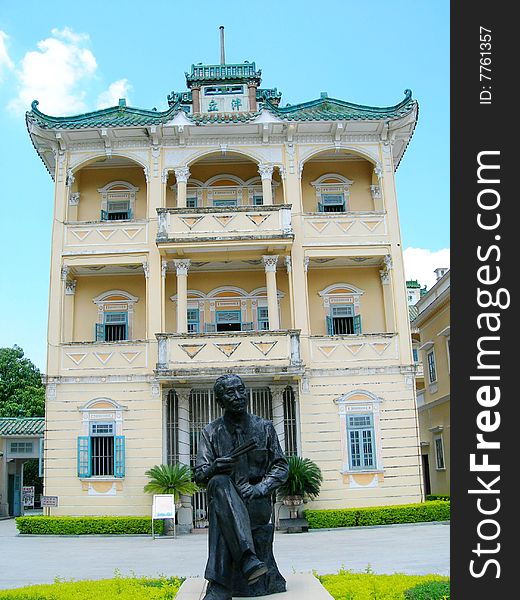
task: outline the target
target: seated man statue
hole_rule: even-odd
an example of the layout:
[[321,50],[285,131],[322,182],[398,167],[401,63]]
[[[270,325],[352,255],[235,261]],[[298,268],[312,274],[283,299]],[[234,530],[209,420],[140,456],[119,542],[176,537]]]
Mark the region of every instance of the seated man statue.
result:
[[272,493],[286,481],[288,474],[288,464],[271,421],[259,417],[246,411],[248,402],[246,388],[238,375],[225,375],[218,378],[214,386],[215,399],[224,410],[223,416],[215,420],[204,428],[199,441],[194,477],[196,482],[207,485],[209,521],[209,556],[204,576],[209,582],[204,600],[232,600],[232,596],[256,596],[286,591],[285,581],[278,570],[272,552],[274,526],[270,523],[272,511]]

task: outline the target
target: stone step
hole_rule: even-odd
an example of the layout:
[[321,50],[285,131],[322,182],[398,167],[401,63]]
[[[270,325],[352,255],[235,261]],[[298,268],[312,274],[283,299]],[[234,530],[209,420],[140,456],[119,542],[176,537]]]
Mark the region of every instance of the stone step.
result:
[[[284,575],[287,582],[287,591],[266,596],[256,597],[256,600],[333,600],[333,598],[322,585],[312,574],[299,574]],[[181,587],[176,597],[176,600],[202,600],[205,594],[206,580],[199,578],[188,578]],[[238,597],[234,597],[233,600],[245,600]]]

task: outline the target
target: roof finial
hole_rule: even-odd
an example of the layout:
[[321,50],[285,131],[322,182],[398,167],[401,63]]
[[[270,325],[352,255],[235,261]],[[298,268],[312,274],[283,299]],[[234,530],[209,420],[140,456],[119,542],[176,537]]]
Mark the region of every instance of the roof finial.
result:
[[220,32],[220,61],[221,65],[225,65],[225,60],[224,39],[224,26],[219,26]]

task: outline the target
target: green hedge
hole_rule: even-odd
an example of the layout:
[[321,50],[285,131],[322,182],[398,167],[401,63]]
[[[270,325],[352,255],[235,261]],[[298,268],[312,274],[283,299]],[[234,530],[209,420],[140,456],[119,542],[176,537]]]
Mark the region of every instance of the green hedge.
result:
[[443,494],[445,495],[440,494],[436,495],[435,494],[431,494],[426,496],[426,501],[432,501],[437,500],[450,501],[450,495],[448,494]]
[[183,579],[177,577],[156,579],[128,577],[130,578],[117,577],[109,580],[66,582],[59,581],[53,584],[29,586],[11,590],[0,590],[0,600],[95,600],[113,598],[120,600],[173,600],[176,596]]
[[421,576],[400,574],[384,575],[379,575],[372,573],[369,568],[367,573],[354,573],[343,569],[337,574],[317,576],[319,580],[335,600],[393,600],[402,600],[409,598],[416,600],[444,600],[442,596],[435,595],[429,596],[407,596],[411,588],[415,590],[421,585],[425,586],[432,585],[436,587],[440,583],[445,590],[448,585],[448,596],[445,600],[449,600],[449,578],[437,575],[425,575]]
[[406,600],[450,600],[450,581],[430,581],[428,582],[421,583],[408,590],[406,590],[404,596]]
[[341,527],[378,525],[439,521],[445,521],[450,520],[450,503],[445,501],[431,501],[426,503],[361,508],[314,510],[305,510],[304,515],[312,529]]
[[[127,534],[131,535],[142,534],[152,534],[151,517],[123,516],[88,516],[82,517],[60,516],[28,516],[15,518],[18,530],[21,534],[44,535],[116,535]],[[154,529],[157,535],[163,534],[164,520],[155,520]]]

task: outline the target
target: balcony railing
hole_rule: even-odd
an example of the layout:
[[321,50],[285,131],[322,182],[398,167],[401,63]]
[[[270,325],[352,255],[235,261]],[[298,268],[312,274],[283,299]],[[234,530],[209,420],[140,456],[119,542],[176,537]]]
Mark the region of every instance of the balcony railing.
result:
[[369,211],[363,212],[307,213],[303,216],[304,238],[310,243],[327,241],[327,243],[375,243],[379,242],[384,243],[388,241],[387,221],[386,212],[382,211]]
[[394,333],[371,333],[359,335],[310,336],[310,348],[311,366],[354,368],[359,365],[368,366],[372,364],[384,366],[388,364],[395,364],[399,358],[398,335]]
[[255,374],[282,373],[293,373],[301,371],[299,330],[279,330],[277,331],[248,331],[221,333],[187,334],[157,334],[159,359],[157,370],[159,375],[185,375],[202,376],[225,372],[230,369],[234,372]]
[[135,341],[98,342],[74,342],[62,344],[60,350],[60,369],[61,373],[101,374],[105,375],[123,373],[133,374],[149,371],[149,342],[137,340]]
[[65,252],[70,253],[87,249],[91,251],[102,250],[108,248],[120,247],[133,248],[144,247],[148,242],[148,222],[144,220],[123,221],[112,220],[108,221],[88,222],[66,222],[64,248]]
[[291,223],[291,205],[270,205],[268,206],[208,207],[194,208],[179,208],[157,209],[158,217],[157,243],[174,242],[178,243],[187,242],[207,241],[260,240],[290,238],[294,236]]

